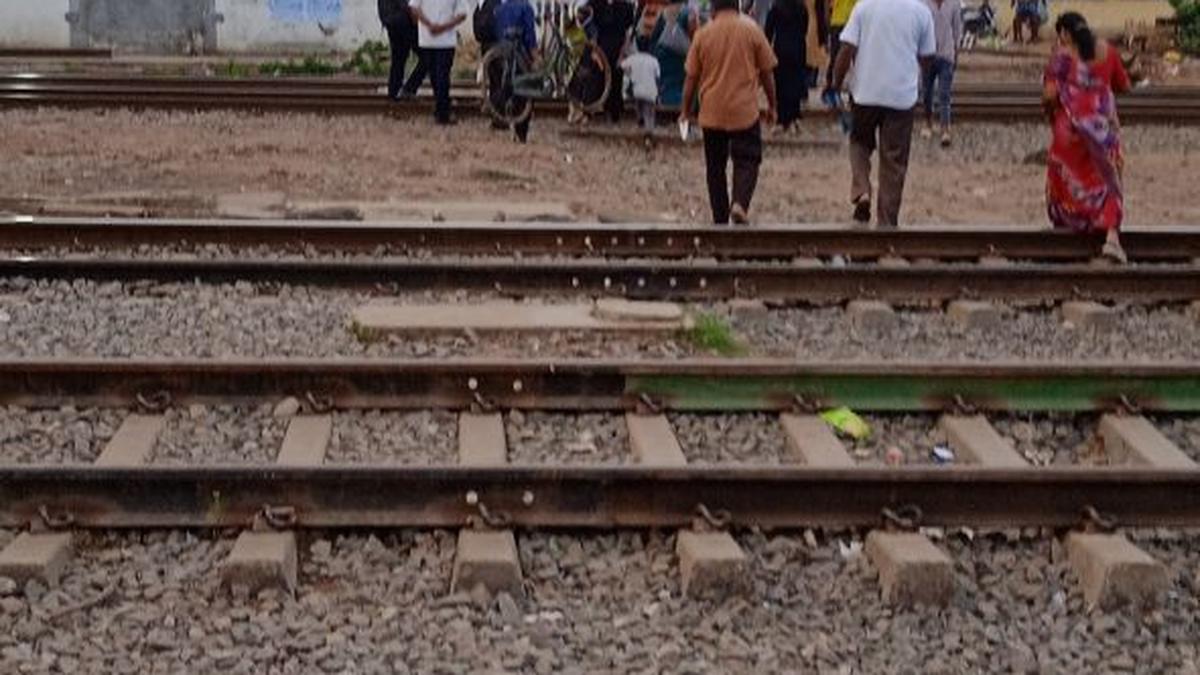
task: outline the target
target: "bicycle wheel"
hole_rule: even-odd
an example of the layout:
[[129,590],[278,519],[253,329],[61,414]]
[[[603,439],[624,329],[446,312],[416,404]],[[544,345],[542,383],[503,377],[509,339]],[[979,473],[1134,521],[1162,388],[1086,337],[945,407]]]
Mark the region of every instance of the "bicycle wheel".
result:
[[482,93],[485,111],[496,121],[509,125],[521,122],[528,118],[532,111],[532,100],[514,95],[514,78],[529,71],[528,59],[510,43],[501,43],[488,50],[479,65],[483,76]]
[[585,45],[580,59],[571,65],[567,82],[567,95],[570,101],[589,113],[599,112],[603,107],[610,92],[612,77],[610,65],[603,52],[594,40],[589,40]]

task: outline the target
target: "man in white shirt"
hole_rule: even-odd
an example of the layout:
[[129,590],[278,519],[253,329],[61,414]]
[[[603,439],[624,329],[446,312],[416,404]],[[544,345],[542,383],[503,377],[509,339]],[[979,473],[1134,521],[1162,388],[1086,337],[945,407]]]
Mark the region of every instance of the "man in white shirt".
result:
[[411,0],[410,8],[418,24],[418,43],[427,56],[433,90],[435,95],[435,121],[441,125],[451,125],[456,123],[451,115],[450,102],[450,80],[457,41],[457,27],[465,21],[468,15],[467,0]]
[[870,222],[871,186],[871,157],[878,145],[880,158],[877,226],[896,228],[902,200],[914,121],[914,108],[917,102],[922,71],[930,65],[937,49],[932,13],[923,0],[861,0],[855,7],[841,35],[842,46],[835,66],[834,91],[840,91],[852,64],[855,72],[851,87],[852,107],[852,128],[850,138],[850,158],[852,173],[851,197],[856,222]]

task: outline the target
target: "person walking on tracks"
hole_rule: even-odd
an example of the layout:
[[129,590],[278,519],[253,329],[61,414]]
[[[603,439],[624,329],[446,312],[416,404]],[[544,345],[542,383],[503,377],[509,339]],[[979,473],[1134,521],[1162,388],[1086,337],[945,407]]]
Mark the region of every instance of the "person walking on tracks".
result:
[[435,98],[435,120],[440,125],[451,125],[457,122],[451,115],[450,80],[457,42],[457,29],[468,17],[468,8],[465,0],[411,0],[412,15],[418,24],[419,44],[427,55]]
[[623,71],[618,67],[630,30],[635,21],[633,5],[627,0],[588,0],[597,33],[596,40],[608,63],[611,77],[611,84],[604,108],[610,122],[619,123],[623,108]]
[[951,143],[950,125],[951,118],[952,85],[957,63],[957,53],[963,34],[962,6],[960,0],[925,0],[933,16],[937,51],[929,67],[925,69],[923,79],[923,103],[925,124],[921,131],[922,138],[929,139],[933,138],[934,96],[936,86],[938,112],[941,132],[940,142],[943,147],[949,147]]
[[[529,0],[501,0],[495,10],[494,22],[496,34],[501,41],[509,41],[528,54],[531,63],[536,63],[538,59],[538,44],[534,11]],[[521,143],[526,143],[532,115],[532,109],[529,116],[513,125],[514,138]]]
[[1055,27],[1059,43],[1045,70],[1043,101],[1054,134],[1047,155],[1047,214],[1056,228],[1106,233],[1103,255],[1120,263],[1127,260],[1117,235],[1123,219],[1123,154],[1120,139],[1120,126],[1114,94],[1128,91],[1132,84],[1115,47],[1096,38],[1082,15],[1069,11],[1058,18]]
[[853,64],[855,72],[851,90],[850,162],[852,173],[851,197],[854,221],[866,224],[871,219],[871,158],[878,146],[879,154],[878,227],[897,227],[905,182],[921,73],[930,63],[936,52],[936,41],[932,15],[923,0],[859,0],[841,36],[842,45],[835,68],[834,91],[840,91]]
[[[390,51],[390,68],[387,91],[388,98],[394,101],[406,96],[413,96],[427,73],[427,61],[418,47],[418,31],[417,26],[410,12],[408,0],[378,0],[378,11],[380,20],[388,35]],[[418,53],[418,60],[407,82],[405,82],[405,70],[409,55],[414,52]]]
[[[737,0],[713,0],[713,20],[697,32],[687,58],[681,124],[691,121],[694,97],[699,94],[699,123],[703,131],[708,190],[714,223],[719,225],[728,223],[747,224],[762,157],[759,98],[760,88],[766,92],[769,107],[763,116],[768,124],[774,124],[777,108],[773,71],[777,64],[775,55],[763,32],[753,20],[740,14]],[[731,156],[733,164],[732,206],[727,188],[726,168]]]

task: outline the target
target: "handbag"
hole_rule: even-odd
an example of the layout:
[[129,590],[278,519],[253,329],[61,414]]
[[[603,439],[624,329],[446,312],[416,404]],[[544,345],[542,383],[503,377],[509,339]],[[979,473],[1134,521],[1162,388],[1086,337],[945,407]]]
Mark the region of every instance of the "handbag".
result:
[[686,56],[690,48],[690,39],[687,34],[686,27],[687,14],[685,9],[680,11],[675,20],[668,23],[658,41],[658,46],[679,56]]

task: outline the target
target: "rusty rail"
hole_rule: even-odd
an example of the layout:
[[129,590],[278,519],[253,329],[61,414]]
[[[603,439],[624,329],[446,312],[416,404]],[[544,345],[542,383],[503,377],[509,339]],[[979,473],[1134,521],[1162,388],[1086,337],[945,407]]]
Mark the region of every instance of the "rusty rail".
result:
[[699,411],[798,410],[847,405],[860,410],[896,411],[991,410],[1091,411],[1096,410],[1200,411],[1200,363],[1133,365],[1022,362],[1006,363],[874,362],[835,364],[778,359],[580,360],[531,359],[218,359],[81,359],[43,358],[0,360],[0,403],[27,406],[137,406],[148,400],[164,405],[197,402],[258,402],[290,396],[335,408],[635,410],[647,402],[662,410]]
[[[328,83],[315,84],[314,78],[248,79],[95,76],[91,77],[18,74],[0,78],[0,106],[128,107],[143,108],[276,110],[363,114],[407,114],[428,108],[431,102],[424,100],[393,104],[372,90],[379,85],[372,80],[331,79]],[[1040,93],[1023,85],[1008,88],[986,87],[964,87],[956,94],[955,107],[960,118],[999,121],[1041,119]],[[1171,88],[1149,88],[1122,98],[1120,104],[1123,122],[1194,123],[1200,120],[1200,103],[1191,91]],[[470,86],[457,89],[455,98],[463,113],[479,114],[478,92]],[[563,101],[539,103],[541,109],[566,110]]]
[[861,297],[893,301],[941,302],[959,298],[1050,301],[1085,298],[1103,300],[1149,302],[1187,301],[1200,298],[1200,267],[1193,265],[1100,267],[1083,264],[1048,265],[1020,264],[1001,266],[926,263],[897,267],[858,263],[838,266],[752,262],[617,260],[584,260],[522,261],[481,259],[376,261],[372,260],[277,260],[241,259],[203,260],[41,258],[18,256],[0,259],[0,277],[133,282],[143,280],[162,283],[249,283],[310,285],[392,292],[461,289],[518,296],[581,293],[683,300],[749,298],[780,302],[834,303]]
[[1049,469],[923,468],[824,469],[797,467],[640,468],[508,467],[489,469],[450,467],[397,467],[393,465],[318,468],[238,467],[113,469],[81,466],[0,467],[0,527],[22,527],[48,514],[77,528],[183,527],[245,527],[265,505],[295,509],[295,527],[461,527],[479,512],[479,503],[518,527],[612,528],[617,527],[686,527],[702,505],[711,513],[727,513],[730,526],[772,528],[878,526],[884,508],[919,507],[923,526],[1071,526],[1081,523],[1085,509],[1095,509],[1123,525],[1190,526],[1200,525],[1200,470],[1053,468]]
[[[868,259],[890,256],[944,260],[973,260],[989,256],[1042,261],[1085,261],[1098,255],[1104,238],[1066,232],[1010,227],[929,227],[871,231],[835,226],[756,226],[751,230],[688,225],[537,223],[349,223],[342,221],[154,219],[0,216],[0,248],[27,251],[68,248],[120,251],[146,246],[167,246],[184,250],[209,244],[241,249],[263,246],[279,252],[348,252],[373,253],[381,249],[389,255],[422,254],[461,255],[584,256],[646,258],[790,259],[797,257]],[[1200,257],[1200,229],[1188,226],[1129,229],[1123,233],[1122,242],[1131,260],[1146,262],[1189,262]]]

